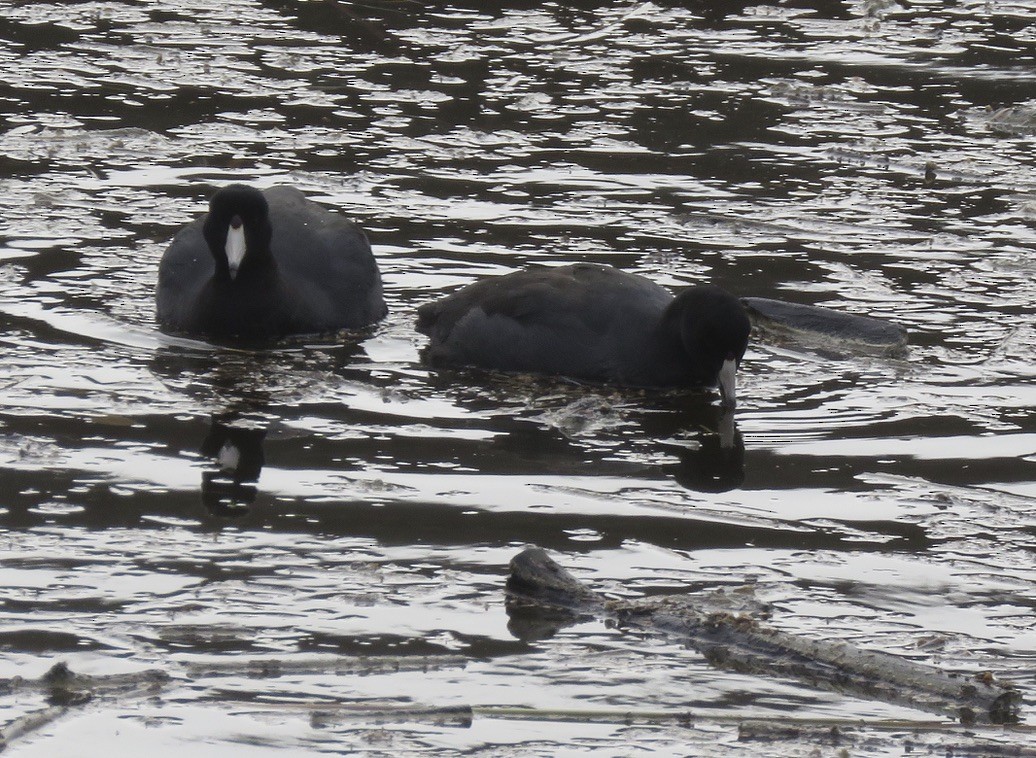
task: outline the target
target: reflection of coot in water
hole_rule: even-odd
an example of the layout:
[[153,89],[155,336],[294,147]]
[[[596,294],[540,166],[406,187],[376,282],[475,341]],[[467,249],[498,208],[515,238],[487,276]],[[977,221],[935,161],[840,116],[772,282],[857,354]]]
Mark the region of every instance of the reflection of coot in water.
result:
[[206,508],[216,515],[225,516],[241,515],[257,496],[257,489],[253,484],[258,481],[264,463],[263,442],[268,429],[247,423],[230,415],[213,418],[212,426],[201,447],[202,455],[214,462],[217,467],[205,469],[202,474],[202,499]]
[[646,278],[601,265],[577,264],[559,267],[538,267],[477,281],[444,298],[419,307],[417,329],[431,337],[423,358],[433,366],[472,366],[508,372],[544,374],[637,387],[697,387],[718,385],[725,405],[733,406],[735,399],[735,371],[745,351],[751,324],[739,300],[713,284],[687,287],[676,295]]
[[366,355],[361,340],[343,339],[343,335],[336,335],[326,344],[316,345],[314,339],[298,346],[282,345],[277,349],[229,349],[201,344],[198,349],[163,348],[155,352],[150,364],[151,372],[169,389],[222,409],[246,414],[262,412],[273,404],[285,404],[298,400],[303,394],[320,392],[332,375],[337,382],[351,379],[366,380],[369,371],[359,364]]
[[209,212],[179,231],[161,259],[157,293],[157,319],[164,330],[208,337],[259,340],[366,327],[382,318],[386,312],[379,272],[365,234],[355,224],[306,199],[298,189],[277,186],[264,192],[244,185],[231,185],[218,190],[211,199]]
[[720,427],[717,432],[707,431],[700,434],[697,448],[680,448],[676,453],[681,462],[672,468],[673,478],[685,488],[703,493],[719,493],[738,488],[745,482],[745,447],[740,433],[733,424],[732,414],[726,413],[720,421]]

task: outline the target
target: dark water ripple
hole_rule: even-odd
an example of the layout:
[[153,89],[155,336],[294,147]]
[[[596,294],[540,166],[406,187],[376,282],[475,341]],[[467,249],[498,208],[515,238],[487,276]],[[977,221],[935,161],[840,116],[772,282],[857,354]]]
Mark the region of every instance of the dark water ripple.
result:
[[[0,8],[0,569],[0,676],[37,675],[58,659],[91,673],[161,666],[178,677],[161,699],[92,707],[21,744],[22,754],[68,754],[86,741],[155,754],[299,753],[438,754],[717,754],[742,747],[726,717],[919,717],[911,711],[718,671],[681,646],[584,621],[540,642],[519,641],[509,628],[500,593],[508,559],[525,543],[543,544],[586,580],[620,595],[743,586],[773,607],[773,624],[811,637],[847,640],[957,669],[990,671],[1017,684],[1032,703],[1036,450],[1036,335],[1033,331],[1036,95],[1033,2],[648,3],[480,4],[222,2],[9,3]],[[718,414],[706,394],[664,395],[426,371],[411,321],[414,306],[463,283],[535,262],[610,262],[672,286],[710,279],[742,294],[777,297],[893,319],[911,330],[909,351],[893,357],[774,336],[756,339],[745,359],[735,447],[722,448]],[[152,295],[159,256],[177,228],[202,210],[212,186],[231,181],[293,184],[365,225],[380,260],[392,313],[367,339],[309,339],[271,351],[236,350],[162,335],[154,329]],[[371,702],[695,711],[715,719],[691,728],[477,718],[471,727],[349,722],[314,729],[299,702]],[[198,669],[255,659],[353,661],[366,654],[429,661],[422,669],[340,674],[331,667],[269,679]],[[219,471],[228,441],[241,451],[240,482]],[[791,756],[802,744],[773,744],[756,752]],[[960,738],[951,732],[923,743],[939,751]],[[13,716],[41,705],[28,696],[10,705]],[[985,735],[988,740],[1020,744],[1025,735]]]

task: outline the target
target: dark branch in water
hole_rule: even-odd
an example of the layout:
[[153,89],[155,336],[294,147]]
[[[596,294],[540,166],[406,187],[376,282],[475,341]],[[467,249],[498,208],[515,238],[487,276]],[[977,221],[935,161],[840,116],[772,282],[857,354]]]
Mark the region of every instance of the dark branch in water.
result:
[[[538,548],[529,548],[511,559],[508,589],[513,628],[516,618],[527,624],[536,611],[545,608],[557,628],[582,616],[604,617],[623,627],[676,636],[700,651],[711,664],[741,673],[791,677],[813,687],[884,702],[895,703],[951,717],[966,725],[1017,723],[1020,693],[981,677],[950,673],[884,653],[862,650],[845,643],[810,640],[764,626],[748,615],[703,610],[698,597],[672,596],[632,600],[609,600],[590,590]],[[534,628],[531,633],[542,636],[542,629]]]
[[[421,724],[450,728],[470,728],[475,719],[532,720],[542,722],[562,722],[665,725],[694,729],[698,723],[735,725],[741,741],[787,742],[796,741],[812,744],[846,745],[874,739],[873,730],[931,736],[958,730],[957,725],[947,721],[806,718],[748,719],[735,715],[608,708],[578,710],[498,705],[474,706],[464,704],[424,705],[405,698],[383,701],[338,702],[328,698],[310,701],[257,699],[253,694],[211,690],[207,700],[225,707],[232,702],[238,713],[291,712],[307,718],[315,729],[345,724]],[[80,712],[81,707],[123,703],[133,697],[151,697],[174,679],[166,672],[154,669],[125,674],[79,675],[60,662],[38,679],[14,678],[0,681],[0,695],[36,691],[47,696],[49,705],[8,722],[0,732],[0,752],[17,739],[36,733],[63,716]],[[258,659],[196,663],[187,667],[181,683],[196,683],[198,678],[232,674],[264,679],[288,674],[351,675],[403,671],[424,671],[466,664],[468,658],[448,656],[372,656],[368,657],[312,656],[288,660]],[[590,591],[538,549],[518,556],[513,586],[525,598],[533,597],[555,609],[568,604],[567,619],[588,611],[601,615],[617,610],[639,608],[642,628],[655,628],[642,623],[652,615],[647,603],[613,603]],[[956,746],[962,753],[989,755],[1035,755],[1030,751],[988,742]],[[1032,726],[1013,725],[1011,732],[1031,733]],[[714,740],[714,731],[703,732]]]
[[0,734],[0,751],[5,750],[15,740],[30,734],[46,726],[59,718],[68,711],[68,707],[55,705],[41,709],[17,718],[7,724]]
[[413,672],[425,672],[450,668],[462,668],[468,664],[468,658],[456,655],[426,656],[349,656],[317,655],[285,660],[261,658],[238,659],[188,663],[185,668],[187,675],[193,679],[223,676],[243,676],[266,679],[284,676],[324,675],[359,675],[366,676],[384,673]]
[[[174,677],[159,668],[127,673],[88,675],[75,673],[60,661],[38,679],[18,677],[0,680],[0,696],[29,692],[40,693],[46,698],[47,706],[12,720],[0,729],[0,753],[16,740],[38,731],[64,715],[76,712],[77,708],[106,701],[121,702],[137,697],[149,697],[159,693]],[[189,664],[185,670],[190,679],[227,675],[269,678],[290,675],[320,674],[365,675],[388,672],[437,670],[446,667],[463,667],[469,661],[461,656],[369,656],[357,657],[312,656],[293,660],[252,659]],[[300,704],[308,711],[315,726],[346,720],[368,719],[370,723],[419,721],[447,725],[470,725],[471,707],[434,707],[398,705],[357,705],[329,702]],[[282,710],[289,706],[277,703],[270,705]]]
[[150,669],[136,672],[104,675],[85,675],[72,672],[65,663],[59,662],[38,679],[25,679],[21,677],[0,680],[0,695],[22,691],[35,691],[44,693],[51,704],[63,706],[83,704],[94,697],[112,695],[124,696],[135,694],[147,694],[158,691],[171,677],[162,670]]
[[40,730],[78,706],[84,705],[99,697],[110,697],[121,698],[154,694],[171,678],[165,672],[153,669],[130,673],[95,676],[74,673],[63,663],[57,663],[38,679],[27,679],[16,677],[0,681],[0,694],[11,694],[22,691],[36,691],[45,694],[48,706],[15,719],[7,724],[0,732],[0,751],[4,750],[15,740]]

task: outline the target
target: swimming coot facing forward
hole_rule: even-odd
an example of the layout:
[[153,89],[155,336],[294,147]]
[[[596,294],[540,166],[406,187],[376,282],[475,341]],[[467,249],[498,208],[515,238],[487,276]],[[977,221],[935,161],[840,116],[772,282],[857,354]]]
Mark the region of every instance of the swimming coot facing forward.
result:
[[364,327],[382,318],[386,312],[379,271],[366,236],[357,225],[306,199],[298,189],[282,186],[264,191],[235,183],[217,191],[210,200],[209,212],[179,231],[161,259],[157,292],[157,320],[164,331],[219,338],[270,339],[293,334],[309,334]]
[[535,268],[480,280],[442,299],[419,307],[417,329],[431,337],[423,357],[432,366],[473,366],[509,372],[548,374],[629,386],[656,387],[719,386],[724,405],[735,405],[735,371],[746,349],[750,328],[749,320],[738,299],[714,285],[690,286],[676,295],[645,278],[604,265],[578,264],[554,268]]

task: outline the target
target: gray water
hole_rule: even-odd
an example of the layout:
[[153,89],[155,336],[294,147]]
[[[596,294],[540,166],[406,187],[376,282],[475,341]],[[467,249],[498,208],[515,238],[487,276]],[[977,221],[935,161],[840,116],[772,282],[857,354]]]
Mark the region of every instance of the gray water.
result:
[[[585,621],[536,642],[509,632],[503,589],[509,559],[527,544],[542,545],[583,580],[618,597],[750,586],[778,627],[810,638],[839,640],[959,671],[989,672],[1021,689],[1029,715],[1036,704],[1036,327],[1036,152],[1036,2],[590,3],[421,4],[408,2],[112,2],[0,4],[0,677],[37,677],[58,660],[95,675],[160,667],[175,678],[158,696],[88,703],[9,748],[18,756],[209,756],[285,754],[453,755],[806,754],[808,743],[739,744],[738,719],[932,719],[931,714],[711,668],[694,649]],[[645,393],[425,369],[413,323],[414,307],[475,279],[537,263],[606,262],[670,286],[711,280],[741,295],[773,297],[890,319],[910,330],[910,348],[896,355],[776,335],[758,335],[742,363],[734,448],[720,446],[720,411],[709,393]],[[234,181],[292,185],[365,226],[382,269],[391,315],[368,335],[308,340],[261,352],[162,336],[152,318],[157,262],[176,229],[203,211],[212,188]],[[470,725],[358,720],[311,724],[307,707],[325,702],[540,708],[539,721],[478,713]],[[695,712],[694,727],[559,719],[556,711]],[[299,664],[299,671],[275,678],[219,669],[257,659]],[[851,746],[852,755],[903,754],[905,733]],[[5,721],[45,705],[37,693],[0,696]],[[972,738],[953,731],[914,738],[938,751]],[[982,741],[1036,746],[1029,733],[986,730]],[[241,482],[218,470],[236,445]],[[367,655],[380,662],[360,671],[338,669]]]

